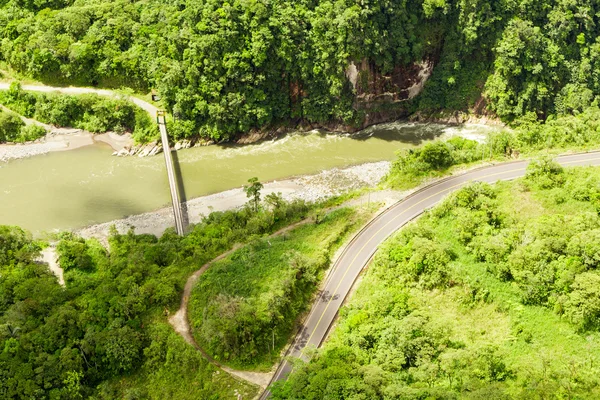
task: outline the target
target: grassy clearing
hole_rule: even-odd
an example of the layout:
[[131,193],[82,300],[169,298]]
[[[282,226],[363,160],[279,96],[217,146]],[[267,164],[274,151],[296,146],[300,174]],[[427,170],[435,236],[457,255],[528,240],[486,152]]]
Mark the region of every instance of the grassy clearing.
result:
[[275,390],[275,399],[341,399],[352,398],[385,399],[459,398],[476,399],[594,399],[600,397],[600,295],[595,277],[600,276],[600,247],[596,238],[599,229],[600,169],[592,168],[563,170],[542,161],[531,168],[527,178],[512,182],[502,182],[494,186],[478,184],[461,190],[391,239],[383,246],[350,303],[342,309],[340,322],[331,339],[310,363],[298,368],[288,381]]
[[313,223],[301,226],[279,237],[258,240],[238,250],[227,258],[214,264],[199,280],[190,300],[189,316],[196,341],[216,359],[238,368],[250,368],[267,371],[278,360],[281,349],[288,340],[299,314],[306,309],[335,251],[349,235],[368,220],[372,212],[343,208],[327,214],[317,225]]

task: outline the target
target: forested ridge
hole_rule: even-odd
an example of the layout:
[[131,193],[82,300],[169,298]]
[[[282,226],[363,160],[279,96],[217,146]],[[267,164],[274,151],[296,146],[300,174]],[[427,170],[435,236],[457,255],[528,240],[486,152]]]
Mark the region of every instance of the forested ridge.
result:
[[[46,1],[4,0],[0,12],[0,58],[11,68],[27,76],[51,82],[158,89],[166,105],[178,119],[171,130],[176,138],[198,135],[220,140],[254,129],[289,123],[338,123],[357,127],[377,114],[404,115],[417,111],[428,112],[474,108],[480,112],[491,112],[508,122],[531,113],[540,120],[565,113],[579,112],[591,104],[600,93],[598,27],[600,6],[589,0],[502,1],[464,0],[381,0],[221,1],[145,0],[141,1],[59,0]],[[408,102],[403,90],[414,83],[415,65],[419,63],[435,65],[423,94]],[[346,76],[350,62],[358,67],[356,80],[352,83]]]

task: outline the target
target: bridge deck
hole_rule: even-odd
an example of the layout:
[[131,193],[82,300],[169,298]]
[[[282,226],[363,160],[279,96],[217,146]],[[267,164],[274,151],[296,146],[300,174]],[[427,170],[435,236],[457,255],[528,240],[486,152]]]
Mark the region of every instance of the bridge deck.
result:
[[167,134],[166,123],[165,116],[159,113],[157,119],[161,137],[165,159],[167,173],[171,195],[175,222],[176,231],[178,235],[184,235],[184,223],[182,207],[179,194],[175,173],[172,157]]

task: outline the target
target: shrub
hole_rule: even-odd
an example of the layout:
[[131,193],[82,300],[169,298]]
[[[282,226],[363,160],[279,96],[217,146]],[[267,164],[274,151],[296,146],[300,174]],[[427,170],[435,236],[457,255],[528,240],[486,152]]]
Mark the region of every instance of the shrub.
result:
[[62,95],[53,93],[51,94],[36,94],[36,107],[34,117],[36,120],[60,127],[78,127],[76,122],[81,120],[84,112],[84,108],[81,100],[74,96]]
[[430,289],[437,287],[442,287],[446,285],[448,280],[447,264],[454,258],[454,254],[445,246],[429,239],[417,236],[411,239],[408,244],[390,252],[390,259],[397,263],[397,269],[403,276],[405,280],[415,282],[425,288]]
[[440,170],[445,169],[454,164],[454,160],[450,146],[447,143],[440,141],[426,144],[421,148],[419,156],[420,160],[429,165],[431,169]]
[[0,111],[0,142],[11,142],[16,141],[20,138],[21,128],[25,125],[21,119],[16,115],[12,113],[4,112]]
[[495,346],[487,346],[478,350],[475,355],[475,359],[472,367],[474,375],[475,375],[479,378],[488,382],[501,381],[511,378],[514,374],[504,361],[504,354],[503,356]]
[[24,125],[21,129],[20,136],[21,141],[26,142],[35,140],[45,136],[47,132],[45,128],[39,125],[34,124]]
[[564,182],[563,168],[549,156],[543,156],[535,160],[534,160],[528,165],[526,175],[527,180],[542,189],[549,189],[554,187],[561,186]]
[[598,268],[600,265],[600,229],[596,229],[578,233],[578,234],[572,237],[568,244],[567,251],[569,255],[578,257],[587,268]]
[[70,239],[63,239],[56,248],[59,255],[59,263],[62,269],[66,272],[75,269],[86,271],[93,270],[95,267],[92,258],[88,253],[88,247],[83,239],[73,237]]
[[388,182],[393,186],[407,186],[407,184],[416,184],[420,178],[432,173],[443,171],[454,165],[462,163],[467,163],[475,161],[481,156],[481,145],[475,141],[459,137],[455,137],[447,141],[436,141],[428,143],[419,148],[406,150],[399,153],[396,160],[392,163],[392,167],[388,176]]
[[596,329],[600,327],[600,274],[595,271],[593,272],[585,272],[575,277],[575,280],[572,286],[572,292],[563,298],[563,307],[565,316],[573,323],[583,330],[588,329]]

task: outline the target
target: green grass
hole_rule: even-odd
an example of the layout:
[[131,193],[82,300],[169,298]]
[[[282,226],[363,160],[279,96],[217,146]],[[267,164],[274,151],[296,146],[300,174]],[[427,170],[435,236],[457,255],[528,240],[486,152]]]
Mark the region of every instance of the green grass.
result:
[[238,250],[225,259],[214,264],[200,277],[190,300],[189,316],[197,342],[215,358],[237,368],[249,368],[268,371],[278,359],[281,349],[289,339],[299,315],[306,310],[321,278],[335,251],[351,233],[364,224],[371,215],[370,211],[342,208],[330,213],[318,224],[312,223],[301,226],[281,236],[258,240]]
[[[566,270],[559,264],[553,278],[545,283],[551,294],[546,298],[528,298],[529,287],[546,287],[536,283],[548,262],[519,264],[520,250],[527,257],[549,257],[559,261],[579,257],[569,244],[577,233],[600,227],[596,193],[600,193],[600,168],[567,169],[551,188],[532,177],[493,186],[480,185],[462,190],[404,229],[384,244],[348,305],[341,309],[339,322],[330,339],[309,363],[299,367],[287,382],[275,390],[274,399],[408,398],[547,399],[595,399],[600,397],[600,333],[597,327],[583,325],[567,316],[569,311],[557,309],[573,293],[575,277],[565,286],[560,284]],[[489,248],[481,254],[478,242],[487,246],[503,233],[511,237],[511,250],[496,262],[478,257],[491,255]],[[510,268],[513,278],[497,274],[503,264]],[[597,273],[600,265],[588,264],[587,273]],[[480,221],[474,228],[471,221]]]

